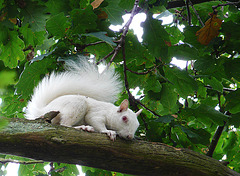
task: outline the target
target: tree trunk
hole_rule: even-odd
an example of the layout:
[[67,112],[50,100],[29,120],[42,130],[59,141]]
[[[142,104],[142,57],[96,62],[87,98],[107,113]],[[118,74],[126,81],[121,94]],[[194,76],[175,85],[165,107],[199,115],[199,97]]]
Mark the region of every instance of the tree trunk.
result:
[[46,123],[39,120],[31,121],[24,119],[9,119],[9,124],[0,133],[0,153],[5,154],[17,155],[34,159],[62,163],[77,164],[109,170],[136,175],[159,175],[163,176],[167,175],[182,176],[188,176],[192,175],[197,176],[204,176],[208,175],[217,176],[217,175],[221,176],[240,175],[234,171],[223,165],[218,161],[214,159],[190,150],[171,147],[165,144],[141,141],[128,141],[118,138],[113,142],[104,134],[83,132],[74,129]]

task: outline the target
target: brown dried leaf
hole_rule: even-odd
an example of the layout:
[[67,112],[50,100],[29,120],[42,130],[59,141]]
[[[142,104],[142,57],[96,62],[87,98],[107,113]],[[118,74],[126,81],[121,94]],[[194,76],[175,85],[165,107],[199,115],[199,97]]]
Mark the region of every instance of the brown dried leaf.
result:
[[198,36],[198,40],[201,44],[206,45],[208,45],[212,39],[218,36],[219,34],[219,30],[221,26],[222,22],[222,20],[216,17],[218,15],[213,13],[214,14],[210,14],[211,16],[211,18],[206,21],[205,26],[198,31],[196,32],[196,36]]
[[93,7],[93,9],[95,9],[99,7],[104,0],[96,0],[91,3],[91,4]]

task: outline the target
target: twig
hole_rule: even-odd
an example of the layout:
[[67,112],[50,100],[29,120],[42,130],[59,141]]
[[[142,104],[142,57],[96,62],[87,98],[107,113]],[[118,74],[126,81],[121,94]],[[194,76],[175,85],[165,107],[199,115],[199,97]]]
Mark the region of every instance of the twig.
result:
[[138,4],[139,4],[139,0],[135,0],[134,6],[131,12],[130,18],[129,19],[125,25],[123,26],[122,30],[122,34],[120,39],[119,42],[118,46],[114,49],[114,53],[112,57],[109,62],[108,67],[110,66],[110,65],[113,61],[122,47],[123,43],[124,41],[125,43],[125,38],[127,33],[129,29],[129,27],[132,22],[134,16],[138,13],[139,9]]
[[132,73],[139,75],[145,75],[151,72],[160,66],[159,64],[158,66],[152,67],[154,68],[147,70],[149,71],[143,72],[136,72],[132,70],[131,70],[128,68],[126,68],[126,70]]
[[188,25],[191,26],[191,15],[189,7],[189,1],[191,0],[186,0],[186,6],[188,15],[187,20],[188,18]]
[[236,2],[231,2],[224,4],[219,4],[216,6],[212,6],[213,11],[214,11],[219,7],[231,5],[235,5],[240,3],[240,1]]
[[[223,126],[218,126],[216,131],[213,137],[208,149],[209,149],[206,155],[212,157],[216,147],[220,138],[224,128],[226,124],[225,120]],[[221,106],[221,96],[220,98],[221,94],[219,92],[218,94],[218,98],[220,110],[220,112],[222,112],[223,114],[224,110]],[[228,112],[225,113],[228,115],[230,115],[230,113]]]
[[209,150],[206,155],[210,157],[212,157],[215,149],[222,133],[226,123],[224,121],[224,125],[222,126],[218,126],[218,127],[213,137],[208,149],[209,149]]
[[107,43],[104,41],[98,41],[98,42],[86,44],[87,45],[82,45],[85,47],[92,46],[104,43]]
[[[180,7],[186,6],[186,5],[185,1],[181,0],[175,0],[173,1],[169,1],[167,4],[167,5],[166,9],[170,9]],[[200,4],[205,2],[216,1],[214,0],[192,0],[192,2],[195,6],[195,4]],[[234,2],[237,0],[227,0],[230,1]]]
[[82,45],[83,44],[75,43],[71,42],[71,40],[69,40],[72,46],[73,44],[77,49],[77,51],[81,51],[87,47],[90,46],[99,45],[97,44],[107,43],[104,41],[100,41],[93,43],[86,44]]
[[190,4],[192,8],[200,23],[203,28],[204,24],[201,19],[198,13],[194,7],[191,1],[192,0],[189,0],[189,4]]
[[96,63],[98,65],[102,62],[104,61],[109,57],[114,54],[115,50],[112,50],[111,52],[99,61]]
[[[237,90],[235,89],[227,88],[223,88],[223,91],[229,92],[233,92]],[[213,89],[211,86],[207,85],[203,87],[206,87],[208,89]]]
[[135,99],[135,101],[143,107],[154,115],[158,117],[162,117],[162,116],[153,111],[140,102],[139,100]]
[[33,164],[44,163],[44,161],[39,160],[41,161],[21,161],[10,159],[4,159],[0,158],[0,163],[4,164],[9,163],[24,164],[25,165],[29,164]]

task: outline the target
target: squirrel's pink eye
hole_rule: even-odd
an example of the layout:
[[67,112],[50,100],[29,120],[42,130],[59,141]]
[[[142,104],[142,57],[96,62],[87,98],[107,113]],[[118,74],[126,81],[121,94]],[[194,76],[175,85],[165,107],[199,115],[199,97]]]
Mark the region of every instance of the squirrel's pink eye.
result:
[[126,124],[128,121],[128,120],[127,116],[123,116],[122,119]]

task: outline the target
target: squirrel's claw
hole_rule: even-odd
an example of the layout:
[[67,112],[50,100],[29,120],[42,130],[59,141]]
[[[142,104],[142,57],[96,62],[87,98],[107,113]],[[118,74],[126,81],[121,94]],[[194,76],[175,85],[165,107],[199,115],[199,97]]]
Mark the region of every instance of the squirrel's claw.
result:
[[105,130],[107,131],[103,131],[100,133],[106,133],[112,141],[115,141],[116,139],[117,133],[115,131],[109,130]]

